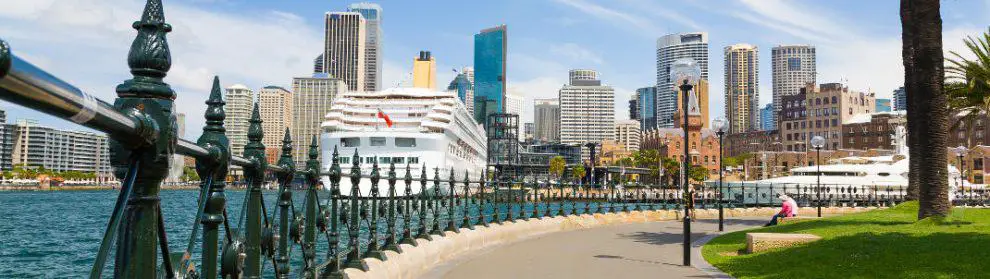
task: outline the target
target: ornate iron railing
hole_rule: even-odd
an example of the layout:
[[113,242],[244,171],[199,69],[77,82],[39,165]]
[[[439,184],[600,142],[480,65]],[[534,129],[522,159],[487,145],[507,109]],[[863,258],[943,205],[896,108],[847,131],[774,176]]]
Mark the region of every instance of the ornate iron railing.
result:
[[[291,156],[294,142],[287,130],[277,164],[267,164],[257,103],[249,121],[248,141],[242,156],[232,155],[224,126],[225,114],[219,79],[215,77],[205,113],[206,123],[201,136],[195,143],[177,138],[174,111],[175,94],[162,79],[170,67],[171,60],[165,34],[172,29],[165,21],[160,0],[148,0],[142,18],[132,25],[138,31],[127,60],[134,76],[117,87],[118,97],[112,105],[97,99],[13,55],[7,44],[0,40],[0,98],[107,133],[110,138],[113,165],[122,185],[89,277],[100,278],[115,242],[114,278],[178,278],[259,277],[269,274],[277,278],[300,277],[343,277],[342,268],[369,269],[363,261],[366,257],[387,260],[384,251],[402,252],[400,244],[417,245],[417,239],[429,240],[446,232],[518,220],[573,215],[698,207],[703,208],[772,206],[780,203],[775,194],[788,193],[805,205],[886,206],[903,201],[903,189],[877,186],[762,184],[706,184],[687,189],[669,185],[636,184],[606,179],[607,183],[588,185],[484,173],[480,177],[458,176],[453,171],[420,166],[418,176],[409,165],[379,166],[376,159],[368,175],[362,175],[358,152],[354,152],[348,172],[343,170],[335,147],[327,171],[322,172],[318,157],[320,150],[315,137],[309,140],[307,165],[297,169]],[[202,179],[191,233],[183,250],[173,253],[167,237],[158,194],[173,153],[196,157],[196,170]],[[228,170],[231,165],[243,167],[248,190],[236,221],[229,217],[225,193]],[[278,199],[271,211],[264,201],[262,184],[273,175],[278,183]],[[957,195],[957,203],[987,205],[987,191],[978,189]],[[290,185],[296,176],[304,177],[305,200],[297,210]],[[199,269],[192,257],[198,239],[201,243]],[[365,196],[359,186],[364,179],[372,186]],[[301,259],[290,258],[296,248],[301,249]],[[349,181],[350,189],[340,189],[344,180]],[[317,247],[327,247],[322,257]],[[262,268],[272,266],[267,274]]]

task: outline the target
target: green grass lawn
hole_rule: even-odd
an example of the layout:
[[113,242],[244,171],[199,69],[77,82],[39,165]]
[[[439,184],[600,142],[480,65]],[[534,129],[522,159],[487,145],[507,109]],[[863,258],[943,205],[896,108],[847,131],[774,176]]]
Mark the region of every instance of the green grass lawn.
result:
[[[774,227],[756,229],[726,234],[714,239],[703,247],[702,252],[706,260],[723,271],[737,278],[990,278],[990,209],[955,209],[945,221],[925,220],[916,222],[918,205],[912,202],[888,209],[787,224]],[[745,236],[748,232],[806,233],[822,236],[822,240],[804,245],[752,254],[740,254],[745,248]]]

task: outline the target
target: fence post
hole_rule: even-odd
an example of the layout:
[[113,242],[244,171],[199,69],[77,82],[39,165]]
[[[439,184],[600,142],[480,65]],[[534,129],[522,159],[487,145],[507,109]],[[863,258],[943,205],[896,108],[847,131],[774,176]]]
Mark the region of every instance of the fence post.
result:
[[282,153],[277,164],[285,171],[278,174],[280,188],[279,203],[279,234],[278,253],[276,261],[278,265],[276,271],[278,278],[288,278],[290,270],[288,247],[289,237],[289,212],[292,205],[292,192],[289,188],[290,184],[293,179],[295,170],[295,165],[292,156],[293,147],[289,128],[286,128],[284,137],[282,143]]
[[[165,34],[171,31],[171,26],[164,22],[164,14],[160,0],[149,0],[146,4],[141,19],[132,25],[138,32],[131,46],[127,59],[133,78],[125,81],[116,87],[117,97],[113,106],[141,123],[143,128],[138,137],[112,137],[109,142],[115,175],[122,181],[131,164],[139,164],[130,198],[126,202],[121,218],[120,233],[116,235],[118,244],[115,262],[115,278],[136,278],[157,277],[157,250],[159,238],[158,229],[158,212],[160,183],[167,175],[176,143],[176,126],[174,108],[175,93],[163,80],[171,66],[171,58]],[[132,150],[126,143],[140,142],[140,147]]]
[[403,199],[404,203],[403,210],[403,231],[401,244],[408,244],[413,246],[417,245],[413,237],[412,238],[411,220],[416,201],[414,200],[415,196],[412,194],[411,187],[413,181],[412,179],[410,165],[407,163],[405,170],[405,175],[403,179],[405,186]]
[[448,212],[448,220],[447,225],[445,231],[453,232],[457,231],[457,227],[455,224],[455,211],[454,209],[456,205],[455,185],[456,181],[453,167],[451,167],[450,172],[448,179],[448,187],[449,189],[447,206]]
[[359,185],[361,178],[360,157],[356,148],[352,160],[352,167],[350,173],[351,188],[348,207],[349,211],[348,222],[348,235],[349,239],[347,260],[346,265],[347,268],[355,268],[363,271],[367,271],[368,267],[362,260],[362,256],[359,238],[359,231],[361,222],[360,217],[360,209],[359,200],[360,190]]
[[249,182],[247,195],[249,195],[246,213],[245,250],[246,254],[244,274],[245,278],[257,278],[261,276],[261,261],[262,255],[261,246],[263,225],[262,220],[263,216],[262,205],[261,187],[267,167],[267,161],[265,157],[265,147],[261,142],[263,135],[258,103],[255,103],[249,120],[248,141],[244,148],[244,157],[251,161],[253,165],[244,167],[244,174]]
[[395,169],[395,161],[390,161],[388,176],[389,189],[387,223],[387,233],[385,241],[385,246],[384,250],[388,250],[401,253],[401,250],[396,239],[396,211],[401,205],[397,206],[398,200],[396,196],[395,184],[397,179]]
[[[330,214],[329,248],[327,252],[329,264],[324,269],[322,273],[334,275],[341,275],[339,272],[341,265],[340,255],[338,246],[339,244],[340,200],[339,202],[340,192],[339,187],[342,176],[342,172],[339,163],[339,152],[335,144],[332,156],[328,176],[330,184],[330,195],[327,202],[330,203]],[[352,162],[353,165],[359,162]]]
[[309,275],[315,277],[316,273],[316,234],[317,218],[321,218],[319,211],[319,202],[317,197],[316,186],[319,180],[320,163],[318,159],[319,153],[319,148],[316,136],[312,136],[308,151],[308,159],[306,163],[305,177],[307,185],[307,188],[304,205],[305,215],[305,222],[302,245],[302,252],[304,259],[305,272]]
[[439,168],[435,168],[434,178],[433,182],[434,186],[433,191],[434,194],[432,198],[433,202],[432,201],[433,209],[432,211],[434,216],[432,225],[432,229],[430,234],[434,234],[442,236],[442,231],[439,224],[440,220],[439,216],[442,211],[441,207],[442,197],[441,199],[440,185]]
[[[197,145],[206,148],[211,155],[209,159],[200,158],[196,160],[196,170],[202,181],[201,187],[210,187],[210,192],[207,199],[202,221],[203,229],[201,275],[205,279],[212,279],[217,278],[218,266],[219,225],[224,222],[223,211],[225,207],[226,200],[224,192],[225,186],[225,180],[231,156],[229,146],[229,141],[225,134],[225,129],[223,125],[225,117],[224,107],[225,103],[222,99],[221,90],[218,77],[214,77],[211,93],[206,103],[207,107],[205,112],[206,124],[200,137],[197,141]],[[204,185],[207,180],[211,181],[210,185]]]
[[418,224],[419,228],[419,232],[417,238],[432,240],[432,238],[428,232],[427,214],[427,210],[432,209],[432,203],[428,200],[427,191],[427,179],[428,179],[425,165],[421,165],[421,174],[420,179],[421,189],[418,195],[420,204],[419,209],[419,220]]
[[470,207],[474,200],[471,196],[469,187],[470,185],[469,174],[468,170],[465,170],[465,174],[463,182],[464,189],[463,194],[463,214],[462,219],[461,228],[473,229],[475,227],[471,224],[470,211]]
[[371,209],[369,217],[369,236],[368,251],[365,256],[375,258],[383,261],[387,259],[382,252],[379,243],[378,225],[381,213],[380,209],[379,192],[378,184],[381,177],[378,162],[379,157],[375,156],[375,161],[373,162],[370,177],[371,186],[370,191],[370,197]]

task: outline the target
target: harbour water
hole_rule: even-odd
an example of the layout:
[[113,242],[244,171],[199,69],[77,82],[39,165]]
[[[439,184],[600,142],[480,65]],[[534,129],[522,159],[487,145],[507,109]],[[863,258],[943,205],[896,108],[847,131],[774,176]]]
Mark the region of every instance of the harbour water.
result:
[[[111,190],[102,191],[0,192],[0,278],[78,278],[86,276],[91,269],[116,198],[119,192]],[[198,190],[166,190],[161,192],[162,208],[172,253],[185,250],[195,216]],[[243,201],[245,190],[228,190],[226,195],[230,218],[236,221]],[[264,196],[267,205],[272,205],[277,197],[277,191],[265,191]],[[103,275],[112,275],[112,254]],[[302,204],[303,192],[298,192],[294,197],[296,204]],[[193,258],[198,262],[200,248],[197,244]]]

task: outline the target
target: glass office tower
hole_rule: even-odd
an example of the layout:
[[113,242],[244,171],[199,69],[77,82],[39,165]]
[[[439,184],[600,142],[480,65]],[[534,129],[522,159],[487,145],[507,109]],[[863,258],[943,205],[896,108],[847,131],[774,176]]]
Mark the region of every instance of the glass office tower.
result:
[[489,114],[505,112],[504,104],[506,85],[506,51],[507,41],[505,24],[491,28],[485,29],[474,36],[474,68],[475,72],[474,91],[474,112],[475,120],[479,123],[486,123],[485,119]]

